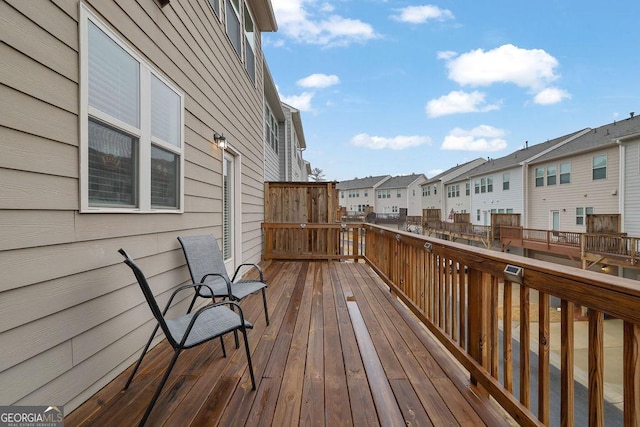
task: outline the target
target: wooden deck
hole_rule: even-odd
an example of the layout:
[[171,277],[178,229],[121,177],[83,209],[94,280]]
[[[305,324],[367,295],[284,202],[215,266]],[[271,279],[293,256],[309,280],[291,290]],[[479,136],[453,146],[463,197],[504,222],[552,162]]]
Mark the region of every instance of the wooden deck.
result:
[[[232,336],[226,338],[228,355],[223,359],[219,340],[184,352],[180,357],[150,417],[148,425],[183,426],[260,426],[328,425],[333,426],[509,425],[502,413],[485,398],[479,397],[470,389],[468,377],[437,342],[391,294],[378,276],[365,263],[315,262],[272,262],[264,269],[269,284],[268,295],[271,324],[267,328],[263,316],[260,296],[252,296],[242,303],[246,318],[257,321],[249,336],[258,390],[252,392],[243,347],[235,350]],[[129,369],[65,418],[65,426],[111,425],[126,426],[138,423],[170,358],[171,348],[163,341],[147,355],[139,373],[128,390],[121,393]]]

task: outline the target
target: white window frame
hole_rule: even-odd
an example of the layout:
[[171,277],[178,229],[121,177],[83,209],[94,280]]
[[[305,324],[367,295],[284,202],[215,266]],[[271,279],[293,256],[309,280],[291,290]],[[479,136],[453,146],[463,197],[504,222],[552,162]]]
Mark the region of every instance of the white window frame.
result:
[[[80,212],[85,213],[184,213],[184,159],[185,155],[184,140],[184,93],[167,80],[159,71],[155,69],[103,22],[92,13],[85,5],[80,3],[80,116]],[[140,75],[140,131],[89,105],[88,34],[89,20],[135,60],[139,63]],[[138,137],[137,189],[137,206],[89,206],[89,142],[88,129],[90,117],[131,136]],[[153,75],[178,95],[180,99],[180,148],[159,140],[151,135],[151,83]],[[151,151],[152,145],[175,154],[179,156],[177,208],[160,208],[151,206]]]
[[[237,10],[234,4],[234,0],[224,0],[225,8],[225,29],[228,37],[234,50],[242,62],[243,55],[243,45],[244,31],[242,15],[243,0],[238,0],[238,6],[239,10]],[[236,35],[230,33],[229,19],[231,19],[232,13],[236,18],[238,22],[239,30],[237,35],[238,39],[238,46],[236,47],[233,41],[233,37],[231,37]]]
[[[256,41],[256,27],[255,20],[247,4],[243,4],[243,13],[241,25],[241,31],[244,43],[243,52],[244,66],[254,86],[257,84],[257,64]],[[249,70],[249,62],[247,56],[250,49],[253,56],[253,70]],[[246,28],[247,21],[246,23],[247,14],[251,23],[253,31],[250,33],[251,37],[248,34]]]

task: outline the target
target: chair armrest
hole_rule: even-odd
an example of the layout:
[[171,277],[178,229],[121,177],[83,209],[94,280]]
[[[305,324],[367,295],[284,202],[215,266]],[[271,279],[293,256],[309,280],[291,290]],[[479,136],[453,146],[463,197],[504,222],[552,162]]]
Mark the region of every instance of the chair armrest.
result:
[[[223,279],[226,282],[228,295],[232,295],[231,286],[231,282],[229,282],[227,278],[221,274],[217,273],[209,273],[205,275],[204,275],[199,283],[204,284],[206,279],[210,276],[219,277]],[[213,296],[213,290],[209,287],[210,291],[211,289],[211,293]]]
[[262,270],[260,266],[254,263],[244,263],[239,265],[236,269],[232,279],[232,282],[234,282],[241,268],[241,267],[246,266],[252,267],[256,269],[258,271],[259,275],[259,281],[264,283],[263,271]]
[[197,292],[200,287],[205,286],[210,289],[212,297],[213,302],[216,302],[213,299],[213,291],[208,285],[204,284],[187,284],[179,287],[174,290],[171,295],[162,313],[164,315],[165,315],[172,303],[176,295],[182,291],[186,290],[193,289]]

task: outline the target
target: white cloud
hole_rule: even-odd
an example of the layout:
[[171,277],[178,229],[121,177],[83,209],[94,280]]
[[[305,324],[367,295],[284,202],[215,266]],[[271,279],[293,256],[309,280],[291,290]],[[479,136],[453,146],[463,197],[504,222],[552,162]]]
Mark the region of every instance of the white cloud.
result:
[[453,129],[444,139],[441,149],[446,150],[473,151],[499,151],[507,148],[507,142],[503,138],[505,134],[504,130],[487,125],[481,125],[470,130],[466,130],[459,128]]
[[444,169],[432,169],[427,172],[427,177],[434,177],[444,172]]
[[428,102],[425,108],[427,115],[432,118],[451,114],[475,112],[485,112],[500,109],[499,105],[495,104],[491,104],[487,105],[485,101],[485,94],[481,92],[475,91],[469,93],[462,91],[453,91],[448,94]]
[[439,51],[437,54],[437,58],[439,59],[448,60],[453,58],[458,55],[457,52],[453,51]]
[[453,13],[447,9],[440,9],[439,7],[432,5],[425,5],[421,6],[409,6],[398,10],[398,15],[392,15],[392,19],[403,22],[415,24],[423,24],[430,20],[435,20],[442,21],[454,18]]
[[530,89],[537,92],[545,88],[559,77],[555,70],[559,62],[552,56],[543,50],[539,49],[522,49],[508,43],[493,50],[486,51],[479,49],[446,58],[449,78],[461,85],[486,86],[499,82],[512,83],[518,86]]
[[356,135],[350,140],[350,144],[355,146],[368,148],[377,150],[386,148],[394,150],[400,150],[425,144],[431,144],[431,139],[426,136],[398,136],[391,138],[372,136],[364,133]]
[[355,42],[363,42],[379,37],[371,25],[356,19],[345,18],[334,13],[334,8],[328,3],[318,4],[314,1],[304,0],[271,0],[272,4],[280,30],[278,34],[283,34],[299,43],[314,44],[329,46],[345,46]]
[[335,75],[331,75],[321,74],[316,73],[308,76],[304,78],[297,81],[297,85],[308,88],[324,88],[332,86],[340,83],[339,77]]
[[570,98],[571,96],[568,92],[562,89],[557,88],[553,87],[549,87],[544,89],[535,95],[534,99],[534,103],[542,105],[548,105],[560,103],[564,99]]
[[286,96],[280,95],[281,101],[301,111],[308,112],[313,110],[311,104],[314,94],[313,92],[304,92],[299,95]]

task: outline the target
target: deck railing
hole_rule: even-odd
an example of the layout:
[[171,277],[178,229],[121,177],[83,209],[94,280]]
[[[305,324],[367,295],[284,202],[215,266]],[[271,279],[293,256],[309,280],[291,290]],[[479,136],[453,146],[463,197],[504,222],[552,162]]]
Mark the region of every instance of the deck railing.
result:
[[[472,383],[477,385],[480,393],[490,394],[521,425],[550,424],[550,298],[557,297],[561,309],[559,357],[561,374],[560,395],[560,425],[574,426],[574,360],[576,356],[574,345],[574,308],[582,306],[588,308],[588,408],[590,426],[604,426],[604,316],[613,316],[623,320],[623,379],[624,425],[638,425],[640,413],[640,359],[639,355],[640,325],[640,286],[636,281],[585,271],[512,255],[366,225],[365,258],[398,296],[461,363],[470,372]],[[515,368],[512,360],[514,337],[519,344],[520,361]],[[531,413],[531,388],[537,397],[537,412]],[[537,370],[531,369],[530,350],[537,354]],[[539,324],[537,337],[531,337],[531,324],[534,320]],[[514,330],[512,320],[519,322],[518,334]],[[531,301],[534,294],[538,297],[535,306]],[[538,343],[532,349],[532,338]],[[502,339],[498,326],[502,324]],[[520,389],[513,390],[517,382]]]
[[501,240],[503,244],[512,244],[526,247],[526,242],[545,245],[547,249],[553,247],[564,247],[577,249],[583,258],[589,255],[598,255],[608,258],[616,258],[630,265],[636,265],[640,260],[640,238],[629,237],[624,233],[611,234],[599,233],[584,233],[552,230],[532,229],[509,226],[501,226]]
[[491,237],[491,227],[489,226],[476,225],[469,223],[456,223],[430,220],[425,222],[425,227],[427,231],[434,232],[442,232],[456,234],[461,236],[480,237],[490,239]]
[[[265,243],[265,258],[307,259],[365,259],[390,288],[468,371],[478,393],[489,395],[521,425],[550,425],[551,319],[551,300],[559,301],[560,319],[552,325],[558,330],[553,347],[559,349],[556,357],[560,374],[560,419],[553,422],[565,426],[574,426],[575,373],[574,360],[578,357],[574,344],[574,314],[586,308],[588,325],[588,355],[587,386],[589,425],[605,426],[604,404],[605,380],[604,318],[621,318],[623,347],[621,359],[610,363],[623,363],[622,394],[625,426],[640,426],[640,284],[635,281],[418,235],[369,224],[263,224]],[[519,346],[520,361],[513,361],[514,346]],[[536,354],[537,363],[532,363],[530,354]],[[537,407],[532,410],[532,393]]]
[[361,238],[362,223],[333,223],[329,224],[307,223],[298,224],[294,223],[262,223],[264,243],[263,259],[267,260],[276,259],[357,259],[362,258],[364,251],[364,242]]

